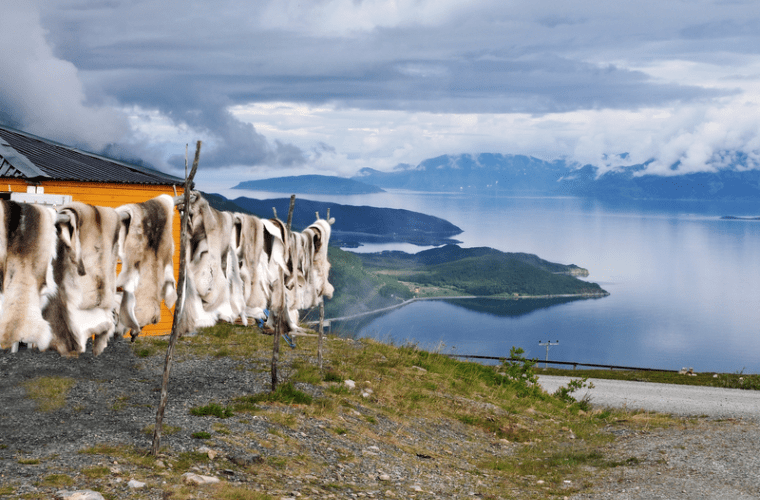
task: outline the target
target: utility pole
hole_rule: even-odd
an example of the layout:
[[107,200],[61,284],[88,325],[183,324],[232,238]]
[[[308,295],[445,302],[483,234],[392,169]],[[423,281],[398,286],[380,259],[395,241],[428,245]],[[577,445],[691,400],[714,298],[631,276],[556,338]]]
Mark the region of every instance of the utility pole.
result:
[[549,347],[551,346],[555,346],[559,344],[559,340],[557,340],[556,343],[552,343],[551,341],[547,341],[543,344],[540,340],[539,342],[539,346],[546,346],[546,357],[545,368],[549,367],[548,366],[548,359]]

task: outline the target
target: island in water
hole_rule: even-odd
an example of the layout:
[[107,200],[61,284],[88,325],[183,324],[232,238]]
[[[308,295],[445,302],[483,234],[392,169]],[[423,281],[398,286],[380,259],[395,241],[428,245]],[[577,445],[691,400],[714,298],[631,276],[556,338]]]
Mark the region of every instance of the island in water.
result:
[[273,192],[284,193],[342,195],[367,194],[385,192],[382,188],[356,180],[334,176],[316,175],[303,175],[272,178],[259,180],[244,181],[233,187],[233,189]]

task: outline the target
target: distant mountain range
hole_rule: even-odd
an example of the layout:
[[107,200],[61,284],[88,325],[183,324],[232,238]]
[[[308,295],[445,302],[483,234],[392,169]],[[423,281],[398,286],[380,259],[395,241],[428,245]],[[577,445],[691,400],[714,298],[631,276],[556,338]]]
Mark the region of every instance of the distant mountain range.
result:
[[385,192],[379,187],[356,180],[338,177],[319,175],[304,175],[273,178],[260,180],[244,181],[233,187],[233,189],[304,194],[338,194],[342,195],[359,194],[365,194]]
[[620,171],[609,172],[597,178],[598,169],[590,165],[579,168],[562,160],[549,162],[532,157],[517,155],[485,154],[474,155],[463,154],[454,156],[446,155],[426,160],[416,166],[401,165],[389,173],[367,168],[361,169],[353,179],[388,189],[404,189],[433,192],[507,193],[518,195],[576,196],[599,198],[657,199],[666,200],[678,199],[719,200],[755,200],[760,198],[760,171],[729,168],[712,173],[706,172],[672,176],[639,175],[646,165],[632,166]]
[[[346,205],[297,198],[293,214],[292,227],[296,230],[302,230],[315,221],[317,211],[322,218],[326,218],[327,209],[336,220],[332,229],[331,245],[347,247],[356,247],[363,243],[381,243],[402,242],[420,245],[440,245],[458,243],[453,237],[463,232],[460,228],[443,219],[409,210]],[[230,200],[219,194],[202,193],[211,205],[218,210],[235,211],[251,213],[263,218],[272,218],[274,207],[280,220],[286,220],[288,214],[290,199],[285,198],[262,200],[243,197]]]

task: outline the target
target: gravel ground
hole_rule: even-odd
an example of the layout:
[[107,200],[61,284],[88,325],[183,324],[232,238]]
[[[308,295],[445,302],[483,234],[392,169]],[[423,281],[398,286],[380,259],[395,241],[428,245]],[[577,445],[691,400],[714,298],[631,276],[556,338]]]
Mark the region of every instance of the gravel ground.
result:
[[[495,491],[498,479],[475,466],[485,458],[509,457],[519,445],[486,438],[475,426],[434,420],[395,422],[370,405],[355,404],[337,409],[338,417],[328,422],[280,405],[226,419],[192,416],[188,409],[216,402],[227,404],[235,397],[269,390],[268,359],[182,358],[174,361],[166,413],[163,462],[148,466],[107,453],[81,453],[94,446],[125,444],[147,451],[152,435],[145,428],[154,423],[163,363],[163,354],[139,359],[126,340],[110,346],[96,359],[89,352],[77,358],[63,358],[54,353],[23,351],[13,355],[0,352],[0,496],[53,499],[59,490],[97,489],[112,499],[168,499],[165,480],[174,473],[171,467],[185,452],[211,452],[216,457],[193,466],[191,472],[222,478],[225,483],[271,494],[275,498],[474,498]],[[634,431],[622,424],[608,428],[617,438],[604,453],[631,464],[606,470],[574,499],[668,499],[760,498],[759,421],[749,416],[727,420],[725,414],[713,414],[724,419],[700,418],[670,428]],[[63,408],[50,412],[40,412],[21,384],[40,376],[69,377],[75,381]],[[297,350],[282,353],[281,376],[288,378],[289,364],[300,355]],[[514,488],[494,496],[498,498],[528,498],[528,493]],[[624,399],[630,409],[644,407],[643,400],[631,395]],[[192,498],[214,498],[213,490],[201,488],[191,494]],[[592,394],[592,404],[604,407],[600,389],[602,380]],[[299,383],[298,388],[318,397],[320,388]],[[62,486],[49,480],[59,474],[73,478]],[[211,440],[193,439],[192,432],[211,432]],[[127,486],[131,478],[147,484],[138,490]],[[680,407],[679,413],[691,414],[691,407]],[[479,404],[462,398],[457,404]]]
[[[242,413],[226,419],[192,416],[188,409],[216,402],[226,406],[237,396],[267,392],[271,384],[268,359],[239,360],[226,357],[175,358],[170,380],[168,405],[164,416],[163,464],[178,464],[184,453],[195,452],[195,464],[188,472],[220,478],[227,484],[268,494],[275,498],[469,498],[497,480],[473,467],[486,455],[496,457],[511,454],[516,445],[484,440],[482,431],[470,425],[433,420],[397,422],[388,419],[383,412],[361,404],[337,407],[338,416],[328,420],[306,416],[287,406],[262,404],[254,414]],[[117,444],[133,445],[142,456],[149,449],[153,435],[145,429],[154,423],[164,362],[163,354],[139,359],[126,340],[118,340],[95,359],[89,351],[77,358],[62,358],[58,354],[24,350],[16,354],[0,353],[0,497],[64,498],[58,491],[95,489],[115,499],[168,499],[167,476],[184,472],[142,465],[139,459],[124,459],[103,448]],[[63,408],[50,412],[39,411],[22,386],[24,381],[43,376],[70,377],[76,381]],[[297,350],[281,350],[280,379],[288,380],[290,364],[301,355]],[[216,498],[213,488],[198,488],[189,498]],[[319,387],[296,383],[296,388],[319,397]],[[193,439],[195,432],[210,432],[211,439]],[[138,490],[127,485],[133,479],[147,484]],[[51,480],[61,475],[73,478],[65,484]],[[207,456],[211,450],[213,460],[197,460],[197,452]],[[97,453],[81,453],[94,446],[99,447]],[[188,498],[186,491],[178,498]]]

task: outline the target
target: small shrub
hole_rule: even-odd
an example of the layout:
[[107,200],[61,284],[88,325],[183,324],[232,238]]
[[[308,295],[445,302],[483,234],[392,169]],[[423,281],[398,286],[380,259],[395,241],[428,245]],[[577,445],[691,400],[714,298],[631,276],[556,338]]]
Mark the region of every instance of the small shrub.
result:
[[336,427],[334,430],[335,433],[339,435],[343,435],[347,433],[347,431],[345,428],[341,427]]
[[333,369],[328,369],[324,372],[323,379],[324,381],[329,382],[343,382],[343,378],[338,372]]
[[190,413],[195,416],[214,416],[218,418],[225,419],[234,416],[234,413],[232,409],[228,407],[224,407],[217,403],[211,403],[207,405],[200,407],[195,407],[190,410]]
[[201,432],[196,432],[191,434],[191,437],[197,439],[209,439],[211,438],[211,434],[207,432],[203,431],[199,431]]
[[519,396],[529,396],[538,394],[540,390],[537,376],[533,369],[536,363],[535,360],[528,360],[523,355],[525,350],[513,346],[510,351],[510,359],[504,361],[504,370],[508,379],[510,380],[517,390]]

